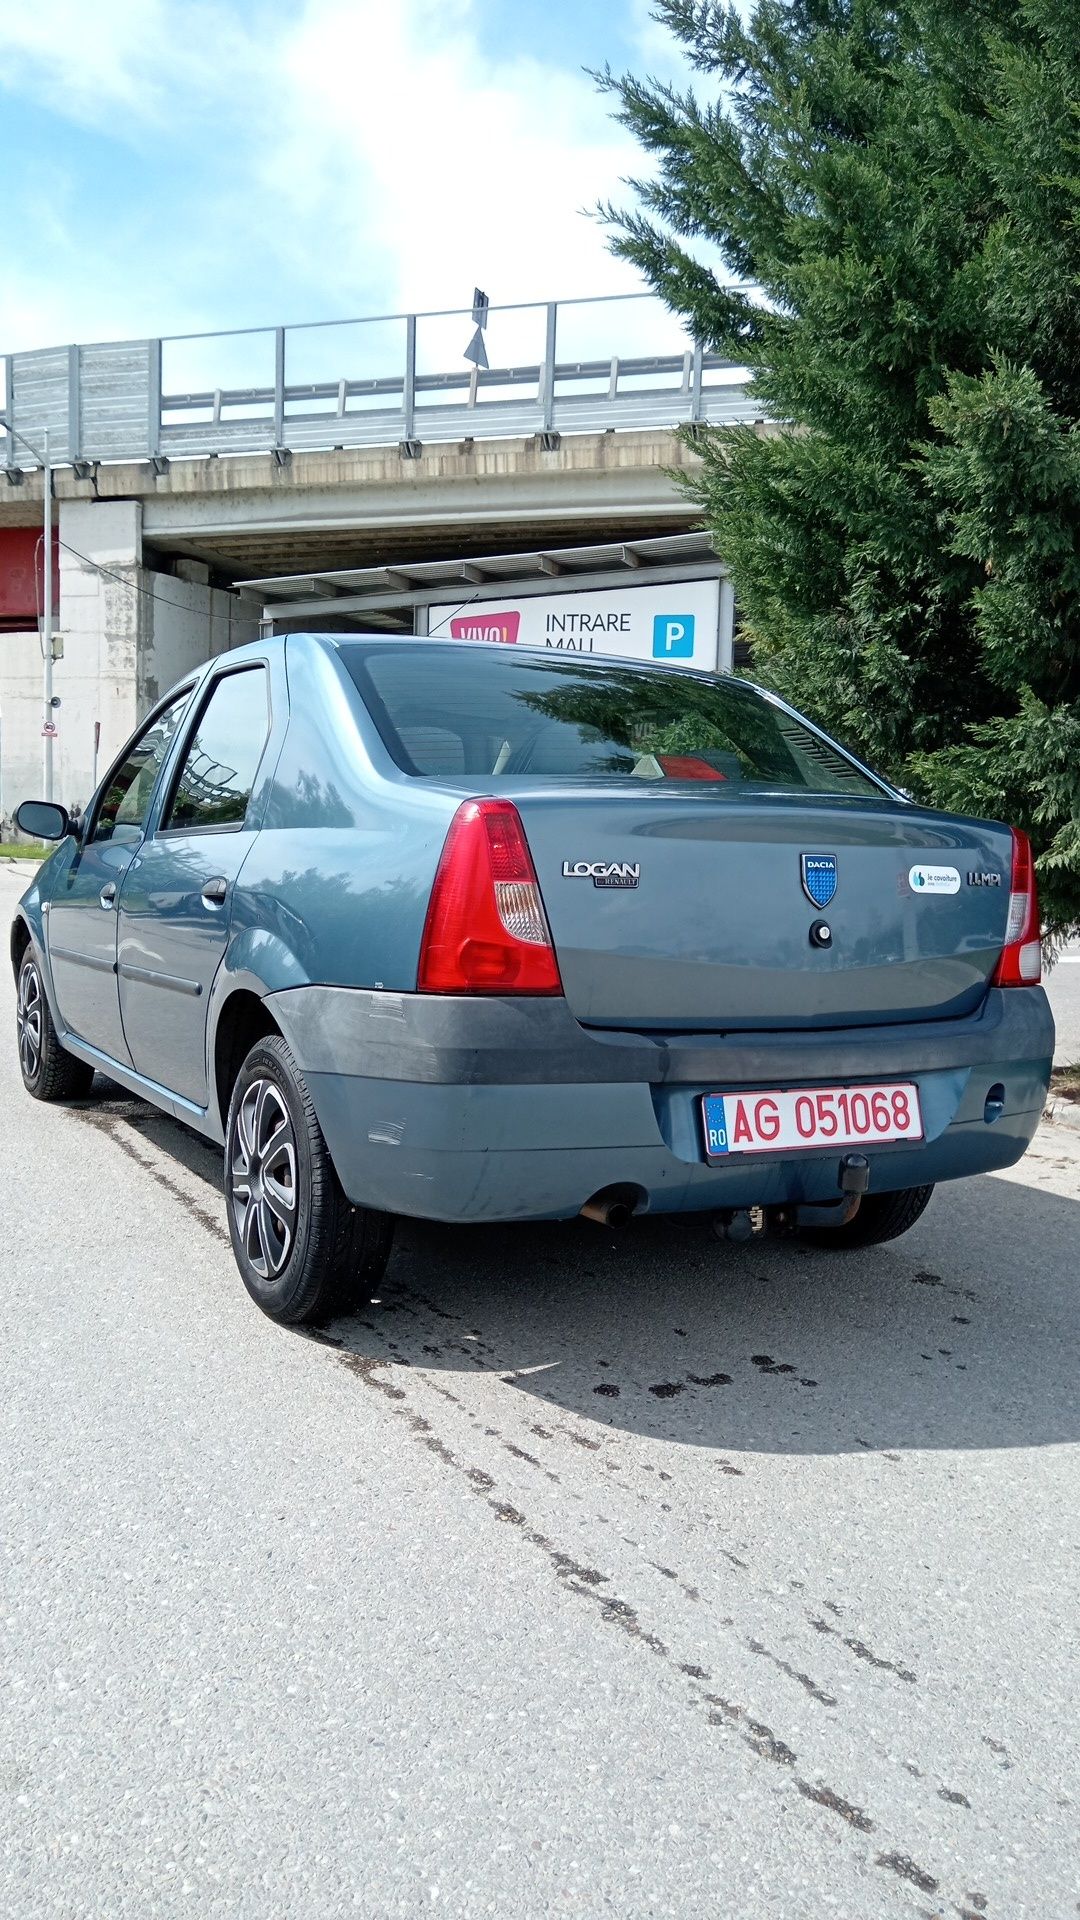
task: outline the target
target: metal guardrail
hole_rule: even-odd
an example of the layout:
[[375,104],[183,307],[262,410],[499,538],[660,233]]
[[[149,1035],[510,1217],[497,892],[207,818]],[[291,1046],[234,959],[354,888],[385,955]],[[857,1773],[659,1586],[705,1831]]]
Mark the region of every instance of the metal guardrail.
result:
[[[543,354],[484,369],[461,364],[430,372],[420,362],[424,333],[449,337],[445,323],[461,320],[463,345],[473,320],[470,308],[48,349],[3,357],[0,409],[23,440],[40,446],[47,429],[52,464],[393,445],[415,454],[424,442],[652,427],[753,419],[762,411],[748,396],[746,370],[681,339],[678,323],[651,294],[491,307],[486,318],[493,334],[513,347],[542,330]],[[166,361],[188,369],[210,356],[249,367],[261,350],[272,353],[273,379],[162,389]],[[334,378],[287,380],[289,361],[329,330],[354,335],[346,349],[353,364]],[[604,341],[616,331],[612,308],[635,351],[558,359],[560,325]],[[0,430],[0,460],[14,480],[27,460],[14,435]],[[639,350],[644,336],[669,338],[682,351],[653,353]],[[378,330],[398,334],[388,349]]]

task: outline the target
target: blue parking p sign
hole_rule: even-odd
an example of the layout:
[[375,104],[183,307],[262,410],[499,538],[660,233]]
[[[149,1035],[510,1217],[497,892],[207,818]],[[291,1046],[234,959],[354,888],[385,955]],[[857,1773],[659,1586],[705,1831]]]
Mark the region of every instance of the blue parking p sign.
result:
[[684,659],[693,657],[694,643],[695,615],[658,615],[653,618],[653,657],[661,659]]

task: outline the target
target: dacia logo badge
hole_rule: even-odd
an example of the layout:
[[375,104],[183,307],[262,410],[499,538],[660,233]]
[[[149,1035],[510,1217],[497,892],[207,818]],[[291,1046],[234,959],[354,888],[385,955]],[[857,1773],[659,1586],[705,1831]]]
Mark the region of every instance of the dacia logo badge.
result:
[[819,908],[827,907],[835,895],[837,884],[837,860],[834,854],[814,854],[804,853],[800,856],[801,878],[803,890],[812,904]]

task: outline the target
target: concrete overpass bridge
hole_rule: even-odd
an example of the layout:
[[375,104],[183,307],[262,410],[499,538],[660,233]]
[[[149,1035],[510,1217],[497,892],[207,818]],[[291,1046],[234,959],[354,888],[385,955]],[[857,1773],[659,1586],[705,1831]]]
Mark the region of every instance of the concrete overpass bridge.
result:
[[[101,766],[157,692],[197,660],[256,633],[273,584],[293,581],[311,590],[283,597],[327,604],[326,626],[346,623],[330,611],[342,590],[327,575],[383,569],[400,605],[409,565],[564,550],[657,540],[690,532],[696,517],[675,476],[691,472],[696,460],[680,429],[758,419],[745,370],[703,349],[651,295],[486,309],[477,365],[464,357],[476,319],[473,309],[10,353],[0,364],[0,627],[3,811],[38,788],[42,726],[56,724],[57,794],[82,799],[92,784],[96,722]],[[53,674],[60,709],[43,714],[36,597],[20,602],[5,587],[5,541],[40,526],[46,436],[58,509],[59,657]]]

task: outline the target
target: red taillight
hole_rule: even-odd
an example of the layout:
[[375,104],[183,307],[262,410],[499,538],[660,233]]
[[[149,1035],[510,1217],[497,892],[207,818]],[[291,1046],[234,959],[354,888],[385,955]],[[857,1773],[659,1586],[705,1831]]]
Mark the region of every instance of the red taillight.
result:
[[558,994],[563,990],[536,874],[517,810],[508,800],[480,799],[463,803],[452,820],[435,877],[424,930],[418,973],[418,990],[431,993]]
[[995,986],[1027,986],[1040,983],[1042,970],[1042,959],[1037,885],[1030,841],[1024,831],[1012,828],[1012,866],[1005,942],[992,980]]

